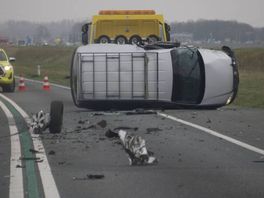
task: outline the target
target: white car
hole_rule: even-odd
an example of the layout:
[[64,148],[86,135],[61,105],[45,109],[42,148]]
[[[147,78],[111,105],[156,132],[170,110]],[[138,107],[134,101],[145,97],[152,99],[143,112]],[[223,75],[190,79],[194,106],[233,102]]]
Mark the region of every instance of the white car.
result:
[[158,44],[144,46],[130,45],[106,44],[91,44],[77,48],[73,55],[71,73],[71,87],[73,100],[76,106],[94,109],[115,109],[122,108],[127,109],[142,108],[176,108],[181,107],[202,108],[216,108],[231,103],[235,98],[238,90],[239,78],[235,57],[231,49],[223,46],[222,50],[213,50],[184,46],[177,46],[167,43],[156,43]]

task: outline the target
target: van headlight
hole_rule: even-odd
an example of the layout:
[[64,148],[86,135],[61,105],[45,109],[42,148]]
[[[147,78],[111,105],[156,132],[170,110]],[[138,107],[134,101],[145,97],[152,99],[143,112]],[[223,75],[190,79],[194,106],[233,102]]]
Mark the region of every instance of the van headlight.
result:
[[6,66],[4,67],[5,71],[8,71],[14,68],[10,65],[8,66]]

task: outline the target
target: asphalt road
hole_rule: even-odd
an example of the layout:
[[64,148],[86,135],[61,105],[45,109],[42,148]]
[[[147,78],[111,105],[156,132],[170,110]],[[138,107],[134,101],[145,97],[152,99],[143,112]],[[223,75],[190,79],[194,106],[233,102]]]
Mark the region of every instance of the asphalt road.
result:
[[[135,197],[139,198],[144,197],[188,198],[193,197],[200,198],[224,198],[241,198],[245,197],[264,198],[264,156],[236,145],[192,127],[157,115],[128,115],[124,112],[119,112],[103,115],[83,109],[79,109],[74,106],[71,99],[70,90],[59,88],[53,86],[50,91],[43,91],[40,84],[26,82],[28,91],[3,94],[13,100],[29,114],[43,110],[48,113],[50,102],[54,100],[62,100],[64,104],[64,117],[62,134],[50,134],[47,130],[40,135],[45,148],[54,179],[61,197],[89,197],[93,198],[108,197]],[[166,110],[164,113],[210,129],[261,149],[264,149],[264,124],[263,120],[264,110],[225,107],[218,110]],[[105,138],[105,132],[116,127],[131,127],[127,131],[132,134],[140,135],[146,140],[147,148],[154,152],[154,156],[158,158],[159,162],[156,166],[129,166],[128,158],[118,140]],[[1,176],[0,185],[0,191],[4,196],[8,195],[8,187],[10,140],[6,118],[0,108],[1,131],[0,144],[0,155],[1,159],[0,170]],[[88,179],[86,175],[104,175],[102,179]],[[103,120],[107,123],[104,128],[96,124]]]

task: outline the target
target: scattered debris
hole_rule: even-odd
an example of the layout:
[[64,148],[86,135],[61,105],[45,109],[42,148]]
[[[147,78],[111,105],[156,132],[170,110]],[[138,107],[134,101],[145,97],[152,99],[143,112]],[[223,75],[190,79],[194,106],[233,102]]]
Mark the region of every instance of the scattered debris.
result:
[[28,150],[32,153],[41,153],[41,152],[34,149],[30,149]]
[[114,129],[114,131],[121,130],[132,130],[137,131],[138,129],[138,127],[129,127],[123,126],[125,127],[122,126],[120,127],[118,127]]
[[95,129],[96,127],[96,125],[91,125],[89,126],[83,129],[86,129],[84,130],[89,129]]
[[20,157],[19,159],[22,161],[33,160],[37,161],[42,159],[38,158],[40,157]]
[[109,138],[118,138],[119,137],[118,133],[115,132],[109,129],[105,132],[105,136]]
[[80,120],[79,119],[78,124],[82,124],[82,125],[86,123],[90,123],[89,122],[88,120]]
[[205,123],[212,123],[212,121],[208,118],[207,122]]
[[107,126],[107,122],[105,120],[102,120],[96,124],[102,128],[105,128]]
[[107,116],[116,115],[120,115],[120,112],[95,112],[97,113],[93,113],[92,116]]
[[158,160],[154,157],[150,155],[150,154],[147,150],[146,146],[145,141],[142,137],[138,136],[132,136],[128,135],[126,131],[122,130],[119,130],[118,133],[120,139],[125,149],[125,150],[129,156],[129,159],[130,165],[152,165],[157,164]]
[[264,163],[264,160],[254,160],[256,161],[252,161],[255,163]]
[[39,134],[46,130],[48,128],[50,121],[50,114],[48,113],[44,113],[42,110],[37,113],[32,115],[32,117],[29,121],[28,124],[29,130],[30,132],[35,134]]
[[56,152],[52,150],[50,151],[49,151],[48,155],[55,155],[56,153]]
[[102,179],[106,176],[102,175],[92,175],[90,174],[86,176],[90,179]]
[[16,168],[25,168],[25,166],[20,165],[16,165]]
[[146,131],[147,131],[146,134],[150,134],[154,132],[155,133],[156,132],[163,131],[159,128],[147,128]]
[[67,162],[63,161],[62,162],[58,162],[58,165],[63,165]]
[[74,177],[71,179],[76,180],[94,180],[103,179],[105,176],[102,174],[90,174],[86,175],[86,177]]
[[153,114],[157,114],[157,112],[156,111],[141,109],[137,109],[134,111],[126,112],[126,115],[146,115]]
[[158,161],[153,155],[155,154],[152,152],[147,150],[145,141],[142,137],[138,136],[134,136],[128,135],[126,131],[122,130],[114,131],[110,129],[108,129],[105,134],[106,137],[111,138],[120,138],[118,139],[122,141],[117,141],[113,143],[115,144],[119,144],[123,145],[124,148],[129,157],[129,164],[132,165],[153,165],[158,163]]

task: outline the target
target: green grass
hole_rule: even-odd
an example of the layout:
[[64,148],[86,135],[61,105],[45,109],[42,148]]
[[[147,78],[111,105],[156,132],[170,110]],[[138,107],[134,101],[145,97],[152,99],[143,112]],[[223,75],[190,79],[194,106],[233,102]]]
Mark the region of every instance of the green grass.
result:
[[[65,78],[70,75],[70,68],[71,58],[75,48],[71,47],[54,47],[46,46],[44,47],[8,47],[4,48],[10,56],[16,57],[15,68],[16,75],[22,74],[23,76],[34,79],[43,80],[44,75],[47,74],[49,78],[50,82],[53,82],[64,85],[69,85],[69,79]],[[253,107],[264,108],[264,49],[260,48],[250,49],[246,48],[235,50],[236,55],[238,60],[240,76],[240,82],[238,96],[235,101],[233,105],[248,107]],[[41,65],[41,75],[39,78],[37,75],[37,65]]]
[[[46,46],[44,47],[11,47],[5,48],[9,56],[13,56],[16,58],[16,62],[14,63],[15,71],[16,75],[22,75],[26,77],[39,80],[43,80],[44,75],[48,75],[50,82],[52,82],[65,85],[69,85],[69,79],[65,78],[70,75],[70,65],[73,52],[75,48],[71,47],[54,47]],[[41,67],[41,77],[37,76],[37,67],[39,64]]]
[[241,71],[240,74],[240,83],[239,88],[238,95],[234,103],[234,105],[248,107],[253,107],[264,108],[264,72]]

